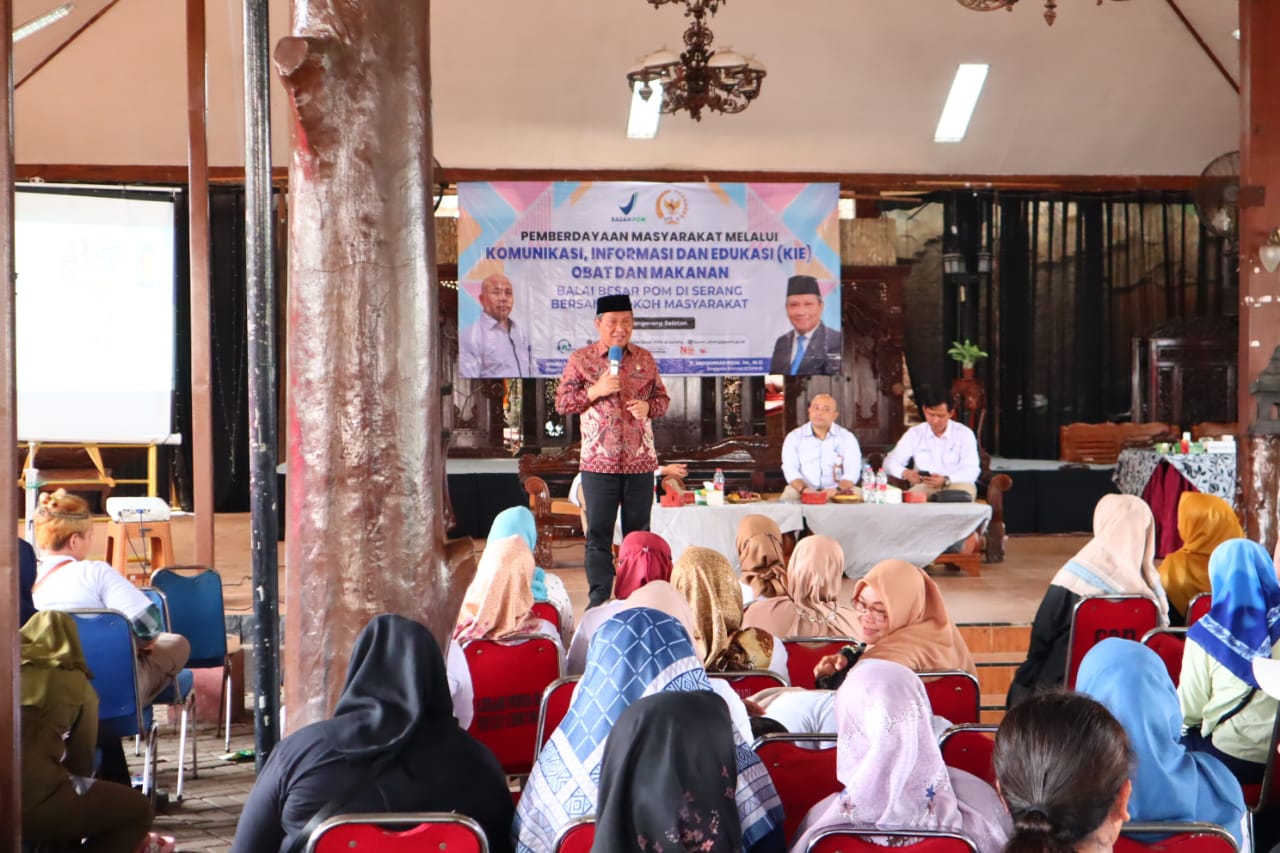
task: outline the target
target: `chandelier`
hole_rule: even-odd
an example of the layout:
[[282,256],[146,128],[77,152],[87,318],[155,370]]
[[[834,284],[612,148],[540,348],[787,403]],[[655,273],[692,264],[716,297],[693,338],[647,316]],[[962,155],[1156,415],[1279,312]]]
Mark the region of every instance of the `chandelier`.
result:
[[[991,11],[1004,8],[1010,11],[1019,0],[956,0],[965,8],[976,11]],[[1045,0],[1044,18],[1047,24],[1052,26],[1057,16],[1057,2],[1053,0]],[[1101,6],[1104,0],[1097,0],[1096,5]]]
[[723,0],[647,0],[656,7],[678,1],[685,5],[684,15],[693,19],[683,36],[685,50],[679,54],[663,49],[651,54],[627,72],[628,86],[647,102],[654,93],[654,83],[660,84],[662,101],[660,112],[671,114],[686,109],[695,120],[700,121],[703,109],[729,114],[742,112],[759,94],[766,69],[755,59],[742,56],[730,49],[712,50],[713,34],[704,20],[714,14]]

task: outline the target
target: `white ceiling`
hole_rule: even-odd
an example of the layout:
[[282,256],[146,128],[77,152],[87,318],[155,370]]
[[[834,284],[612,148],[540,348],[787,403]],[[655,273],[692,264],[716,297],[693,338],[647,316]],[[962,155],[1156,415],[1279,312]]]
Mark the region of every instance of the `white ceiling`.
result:
[[[431,20],[436,157],[447,167],[481,169],[656,169],[1008,175],[1195,175],[1212,157],[1239,146],[1239,98],[1164,0],[1060,0],[1057,23],[1046,27],[1039,0],[1022,0],[1014,12],[974,13],[946,0],[726,0],[712,24],[717,44],[759,57],[769,69],[760,99],[738,116],[664,116],[656,140],[625,139],[628,98],[625,69],[658,47],[678,47],[686,20],[675,5],[656,9],[643,0],[434,0]],[[186,158],[185,4],[174,0],[119,0],[96,23],[19,87],[15,103],[17,159],[20,164],[184,165]],[[209,156],[214,166],[239,165],[242,145],[241,0],[208,0]],[[939,112],[959,62],[989,62],[991,75],[964,142],[944,145],[931,141]],[[1237,5],[1229,0],[1175,0],[1233,76],[1238,78]],[[17,79],[70,35],[103,0],[81,0],[75,15],[16,46]],[[273,84],[273,148],[276,165],[288,165],[288,115],[279,84]],[[288,30],[288,3],[271,0],[272,43]],[[19,24],[60,0],[16,0],[15,19]]]

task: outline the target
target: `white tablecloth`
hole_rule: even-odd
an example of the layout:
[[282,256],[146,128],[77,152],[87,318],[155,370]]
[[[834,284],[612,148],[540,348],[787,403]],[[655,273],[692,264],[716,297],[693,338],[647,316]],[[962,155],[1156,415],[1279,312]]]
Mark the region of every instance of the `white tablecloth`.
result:
[[986,525],[993,514],[989,505],[977,503],[925,503],[921,504],[849,504],[803,505],[803,515],[811,531],[834,538],[840,543],[845,555],[845,574],[853,579],[863,576],[877,563],[890,558],[901,559],[918,566],[925,566],[950,546]]
[[651,509],[650,530],[664,538],[670,546],[673,558],[678,558],[687,547],[694,545],[710,548],[719,552],[728,558],[736,572],[739,567],[736,549],[736,535],[739,523],[744,516],[755,514],[764,515],[775,521],[784,533],[803,529],[803,519],[800,504],[763,501],[749,504],[727,504],[723,506],[697,506],[691,505],[673,508],[656,505]]

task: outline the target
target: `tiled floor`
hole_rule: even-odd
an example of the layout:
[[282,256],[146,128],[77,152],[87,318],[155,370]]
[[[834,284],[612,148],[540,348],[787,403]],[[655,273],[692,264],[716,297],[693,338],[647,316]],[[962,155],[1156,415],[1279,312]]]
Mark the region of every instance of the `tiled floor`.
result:
[[[982,576],[974,579],[952,571],[934,572],[955,622],[969,623],[1029,623],[1052,574],[1088,539],[1069,535],[1065,537],[1018,537],[1010,539],[1004,564],[982,566]],[[217,758],[223,753],[221,738],[210,727],[200,732],[200,778],[186,780],[184,800],[160,810],[154,829],[177,838],[180,851],[227,851],[231,845],[238,816],[254,778],[254,763],[228,763]],[[249,585],[240,581],[248,576],[248,515],[228,515],[217,517],[218,565],[224,576],[228,612],[249,610]],[[586,602],[586,584],[582,569],[582,545],[580,540],[556,549],[554,572],[562,578],[580,614]],[[176,732],[162,728],[159,786],[172,791],[176,785]],[[174,524],[175,549],[180,560],[190,559],[192,536],[189,518],[178,518]],[[246,724],[233,727],[232,751],[253,746],[252,727]],[[139,772],[142,760],[132,758],[132,749],[125,749]],[[845,594],[851,594],[854,581],[845,580]]]

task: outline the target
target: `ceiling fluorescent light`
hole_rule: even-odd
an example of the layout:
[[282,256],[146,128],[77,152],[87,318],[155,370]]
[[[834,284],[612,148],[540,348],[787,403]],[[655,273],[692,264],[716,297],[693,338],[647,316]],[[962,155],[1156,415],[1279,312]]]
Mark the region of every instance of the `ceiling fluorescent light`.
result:
[[985,81],[989,66],[985,64],[961,64],[958,68],[935,133],[935,142],[959,142],[964,138],[971,117]]
[[647,100],[641,97],[639,90],[644,84],[637,82],[633,87],[627,131],[627,137],[633,139],[651,139],[655,137],[658,128],[663,100],[663,89],[660,81],[650,81],[648,85],[652,92]]
[[75,3],[67,2],[15,28],[12,35],[12,41],[16,43],[44,28],[68,16],[75,8]]

